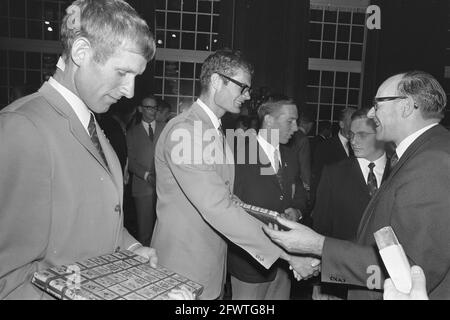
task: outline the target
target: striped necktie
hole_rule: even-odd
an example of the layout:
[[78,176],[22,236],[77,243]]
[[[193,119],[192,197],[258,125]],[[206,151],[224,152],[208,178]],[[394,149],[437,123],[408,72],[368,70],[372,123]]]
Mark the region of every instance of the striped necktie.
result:
[[97,134],[96,126],[94,117],[91,113],[90,122],[89,120],[88,130],[91,140],[95,147],[98,151],[103,160],[105,165],[108,167],[108,162],[107,164],[106,158],[103,151]]

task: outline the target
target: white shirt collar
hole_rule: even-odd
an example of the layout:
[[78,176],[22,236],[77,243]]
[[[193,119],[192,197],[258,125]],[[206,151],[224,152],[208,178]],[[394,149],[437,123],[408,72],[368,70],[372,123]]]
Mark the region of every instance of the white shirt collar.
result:
[[[196,103],[203,109],[210,119],[213,124],[214,128],[219,131],[219,127],[221,126],[221,121],[211,110],[204,102],[199,99],[197,99]],[[221,132],[218,133],[221,134]]]
[[340,131],[338,132],[338,136],[347,154],[347,156],[349,156],[349,152],[348,139],[344,136],[342,135]]
[[144,127],[147,132],[148,135],[149,133],[149,126],[151,126],[153,133],[155,132],[156,120],[152,121],[150,124],[142,120],[142,123]]
[[57,63],[56,67],[62,71],[65,71],[65,63],[61,56],[60,56]]
[[364,176],[366,183],[367,181],[370,170],[368,166],[372,162],[376,165],[375,166],[373,170],[377,180],[378,187],[380,187],[386,165],[387,159],[385,152],[381,157],[376,160],[375,161],[370,161],[364,158],[357,158],[360,167]]
[[279,151],[279,143],[276,147],[269,143],[262,135],[258,134],[257,139],[261,147],[264,151],[270,161],[273,168],[276,169],[274,162],[275,162],[275,158],[274,156],[275,152],[278,152],[280,162],[281,164],[281,155]]
[[88,134],[89,134],[88,127],[90,120],[91,112],[81,99],[71,91],[62,85],[51,76],[47,82],[54,87],[54,89],[58,91],[68,103],[72,108]]
[[438,125],[438,123],[434,123],[421,129],[415,132],[407,137],[398,145],[396,149],[396,153],[399,159],[400,159],[410,145],[421,135],[428,130],[437,125]]

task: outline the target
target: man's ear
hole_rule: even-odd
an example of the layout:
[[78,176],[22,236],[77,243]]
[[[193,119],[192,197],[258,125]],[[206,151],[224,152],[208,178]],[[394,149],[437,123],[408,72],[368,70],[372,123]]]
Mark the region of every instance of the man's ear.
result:
[[402,116],[405,118],[409,117],[413,112],[415,108],[415,104],[414,100],[410,97],[406,98],[408,99],[404,99],[400,102],[401,104],[402,112]]
[[86,38],[82,37],[75,40],[72,46],[71,54],[71,58],[75,65],[80,66],[88,57],[92,52],[92,48],[90,42]]
[[213,73],[211,76],[211,84],[212,88],[216,91],[220,90],[223,84],[223,80],[222,79],[217,73]]
[[272,127],[274,119],[274,117],[269,114],[266,114],[264,117],[264,123],[265,123],[267,127]]

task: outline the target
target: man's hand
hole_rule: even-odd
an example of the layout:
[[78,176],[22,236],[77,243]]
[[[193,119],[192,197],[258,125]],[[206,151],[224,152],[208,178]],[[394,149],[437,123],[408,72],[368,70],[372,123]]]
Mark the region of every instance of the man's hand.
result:
[[153,186],[155,185],[155,178],[152,174],[148,174],[146,179],[147,183]]
[[187,289],[183,287],[184,288],[176,289],[172,289],[168,294],[169,298],[172,300],[194,300],[197,298],[196,297],[192,292]]
[[418,266],[413,266],[411,269],[412,286],[411,290],[409,294],[405,294],[397,290],[392,280],[391,279],[387,279],[384,284],[384,300],[428,300],[427,292],[426,287],[426,279],[423,270]]
[[285,210],[284,214],[282,214],[283,217],[288,220],[296,222],[297,221],[302,217],[302,214],[300,210],[293,208],[289,208]]
[[319,234],[307,227],[298,223],[292,222],[282,218],[277,218],[277,221],[292,230],[286,231],[281,231],[275,230],[270,226],[263,226],[263,228],[266,233],[272,240],[290,253],[307,254],[313,254],[321,257],[325,237]]
[[294,276],[297,281],[306,280],[314,276],[316,276],[320,273],[321,265],[321,261],[318,259],[310,257],[291,256],[291,258],[289,261],[290,265],[290,269],[293,270]]
[[132,252],[149,260],[150,265],[154,268],[156,268],[158,260],[156,252],[156,250],[152,248],[141,246],[140,246],[133,250],[132,251]]

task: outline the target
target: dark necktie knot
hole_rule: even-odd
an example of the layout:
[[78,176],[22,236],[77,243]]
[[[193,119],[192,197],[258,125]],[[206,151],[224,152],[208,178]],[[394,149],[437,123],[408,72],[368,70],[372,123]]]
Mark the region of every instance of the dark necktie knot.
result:
[[368,166],[371,172],[373,172],[373,168],[375,167],[375,163],[371,162]]

